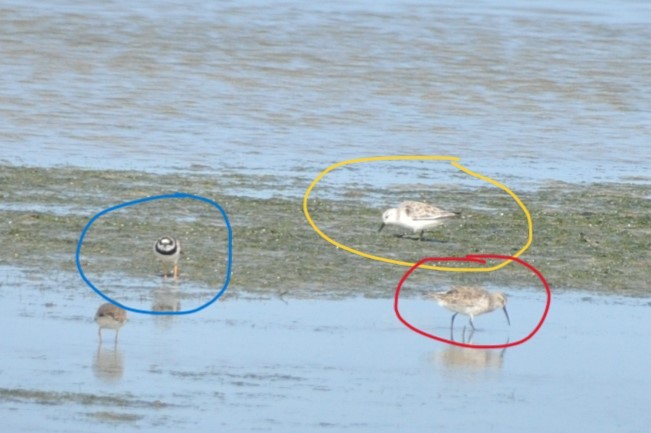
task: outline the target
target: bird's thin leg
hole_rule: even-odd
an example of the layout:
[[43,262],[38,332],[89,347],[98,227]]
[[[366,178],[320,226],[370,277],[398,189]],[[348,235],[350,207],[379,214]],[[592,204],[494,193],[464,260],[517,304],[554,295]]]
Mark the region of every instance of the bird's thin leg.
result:
[[117,346],[118,337],[119,331],[119,329],[116,329],[114,344],[114,346]]
[[102,343],[102,338],[101,331],[101,327],[99,327],[98,330],[99,342],[101,346]]
[[468,337],[467,343],[470,344],[472,344],[472,340],[475,330],[476,329],[471,329],[469,334]]
[[167,277],[168,270],[167,267],[167,263],[163,262],[163,278],[166,279]]
[[470,317],[470,323],[473,331],[476,330],[476,329],[473,322],[473,317],[472,315],[468,316]]
[[453,329],[453,326],[455,318],[456,317],[458,313],[457,313],[453,314],[453,315],[451,319],[451,329]]
[[510,319],[508,313],[506,309],[506,306],[504,306],[503,309],[504,312],[507,320],[507,322],[509,325],[510,327]]
[[424,230],[421,230],[419,236],[419,241],[422,241],[423,239],[424,234]]
[[174,266],[173,271],[174,281],[178,280],[179,274],[179,266],[177,262]]

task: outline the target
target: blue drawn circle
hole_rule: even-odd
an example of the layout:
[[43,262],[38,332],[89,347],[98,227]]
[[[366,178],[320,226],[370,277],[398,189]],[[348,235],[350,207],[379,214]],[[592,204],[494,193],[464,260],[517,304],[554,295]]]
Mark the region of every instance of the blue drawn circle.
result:
[[[152,196],[120,204],[106,209],[93,216],[83,229],[76,250],[76,263],[78,271],[81,277],[90,288],[107,301],[119,307],[132,312],[145,314],[160,315],[182,315],[195,313],[204,309],[212,304],[223,295],[229,285],[232,263],[232,231],[229,220],[225,212],[219,204],[214,201],[204,197],[180,192],[171,194]],[[223,216],[228,232],[228,262],[225,281],[223,286],[219,292],[210,300],[204,304],[194,309],[174,312],[168,311],[160,311],[144,310],[133,308],[123,305],[107,296],[92,283],[86,276],[83,271],[80,261],[80,254],[83,241],[90,226],[101,216],[121,208],[156,200],[165,199],[176,199],[178,198],[188,198],[205,202],[217,208]]]

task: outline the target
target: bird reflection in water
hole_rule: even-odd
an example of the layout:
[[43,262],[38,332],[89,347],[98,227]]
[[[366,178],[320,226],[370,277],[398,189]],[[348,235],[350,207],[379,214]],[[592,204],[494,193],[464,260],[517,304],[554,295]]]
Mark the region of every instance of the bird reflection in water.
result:
[[[445,348],[432,354],[432,360],[448,369],[481,370],[498,370],[502,368],[505,356],[506,348],[496,349],[477,349],[457,346],[448,344]],[[460,342],[466,344],[473,345],[474,330],[471,328],[467,329],[464,325]],[[508,337],[504,345],[509,343]],[[453,337],[451,341],[456,341]]]

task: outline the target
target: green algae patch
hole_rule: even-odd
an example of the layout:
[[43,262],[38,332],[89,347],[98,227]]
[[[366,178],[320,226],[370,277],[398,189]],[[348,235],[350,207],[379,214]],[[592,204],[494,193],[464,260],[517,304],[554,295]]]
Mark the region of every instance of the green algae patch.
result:
[[135,422],[143,419],[145,417],[142,415],[124,413],[120,413],[108,411],[100,411],[96,412],[87,414],[88,417],[101,422],[126,423]]
[[12,388],[0,388],[0,401],[24,402],[28,402],[45,405],[79,404],[84,406],[91,405],[97,405],[121,407],[136,408],[151,408],[156,409],[171,406],[158,400],[152,401],[137,399],[130,395],[119,396],[117,395],[98,395],[87,393],[59,392],[51,391],[35,390]]
[[[108,207],[134,199],[178,191],[203,196],[218,202],[229,216],[233,232],[233,269],[227,297],[241,292],[302,297],[340,297],[349,296],[390,297],[405,268],[354,256],[325,242],[307,225],[301,206],[300,190],[293,198],[288,190],[300,180],[287,181],[268,176],[189,174],[158,174],[128,171],[98,171],[69,168],[32,168],[1,166],[0,173],[0,233],[5,245],[0,251],[0,262],[41,272],[64,271],[76,272],[75,249],[82,229],[93,215]],[[553,289],[576,289],[632,295],[648,295],[647,280],[651,246],[651,186],[625,183],[577,184],[549,182],[527,192],[517,192],[530,211],[533,219],[533,244],[522,257],[544,274]],[[435,204],[463,213],[461,217],[435,229],[421,243],[398,231],[377,233],[383,210],[394,203],[379,190],[360,186],[354,197],[344,196],[341,200],[318,197],[310,200],[310,211],[323,227],[356,248],[381,252],[387,257],[398,257],[416,261],[424,257],[445,257],[504,252],[504,245],[522,245],[522,212],[508,200],[489,189],[452,186],[445,188],[437,187]],[[214,288],[225,272],[223,229],[199,207],[177,206],[165,209],[153,205],[140,207],[137,212],[116,213],[98,225],[83,248],[84,269],[89,272],[114,272],[136,277],[161,278],[159,266],[150,251],[158,233],[172,233],[181,239],[185,252],[181,262],[181,280]],[[432,271],[439,285],[477,280],[478,276]],[[498,284],[531,287],[506,271],[512,266],[491,273]],[[426,201],[433,193],[423,186],[413,186],[409,198]]]

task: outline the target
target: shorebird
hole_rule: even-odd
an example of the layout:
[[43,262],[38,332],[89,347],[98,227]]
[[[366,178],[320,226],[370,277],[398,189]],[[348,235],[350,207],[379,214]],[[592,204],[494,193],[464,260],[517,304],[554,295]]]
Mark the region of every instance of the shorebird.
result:
[[469,316],[472,329],[476,330],[472,319],[476,316],[494,311],[501,307],[510,326],[510,319],[506,308],[507,298],[505,294],[501,292],[492,292],[480,287],[457,287],[445,292],[439,292],[429,295],[437,300],[439,305],[453,312],[451,320],[451,328],[452,330],[455,318],[458,313]]
[[104,303],[97,310],[94,320],[99,326],[98,333],[100,344],[102,343],[101,329],[106,328],[115,330],[115,344],[117,344],[119,329],[124,325],[127,320],[127,315],[125,310],[111,303]]
[[167,278],[168,268],[168,264],[173,263],[173,274],[174,280],[177,280],[179,275],[179,267],[178,263],[181,252],[181,246],[179,241],[173,237],[165,236],[156,241],[153,248],[154,254],[163,262],[163,274],[164,278]]
[[419,240],[423,239],[424,230],[433,228],[443,223],[445,219],[459,216],[461,213],[446,211],[422,202],[410,201],[401,202],[398,207],[386,210],[382,216],[383,221],[378,231],[379,232],[388,224],[396,225],[405,228],[413,230],[414,234],[419,232]]

